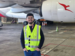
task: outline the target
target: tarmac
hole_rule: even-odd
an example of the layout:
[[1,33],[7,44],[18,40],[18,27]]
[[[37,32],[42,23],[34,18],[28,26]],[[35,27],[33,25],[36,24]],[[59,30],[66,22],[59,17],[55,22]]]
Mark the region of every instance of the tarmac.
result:
[[[41,53],[41,56],[75,56],[75,23],[71,24],[69,24],[71,23],[67,24],[63,23],[65,24],[57,24],[59,25],[55,24],[54,25],[42,26],[42,29],[45,37],[45,41],[41,50],[40,49]],[[2,27],[0,27],[0,56],[24,56],[24,54],[20,43],[20,39],[21,31],[23,27],[23,25],[21,24],[4,24],[4,26]],[[58,26],[58,32],[56,32],[56,27],[57,25]]]

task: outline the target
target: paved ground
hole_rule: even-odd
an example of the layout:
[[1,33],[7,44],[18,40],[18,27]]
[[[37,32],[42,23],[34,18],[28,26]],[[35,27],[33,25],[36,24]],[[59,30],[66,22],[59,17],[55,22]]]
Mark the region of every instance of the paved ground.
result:
[[[59,30],[58,32],[54,31],[56,30],[56,25],[52,25],[44,27],[45,26],[42,27],[45,37],[45,41],[43,46],[41,50],[41,56],[75,56],[75,24],[58,24]],[[17,25],[13,24],[8,24],[10,25],[4,25],[4,26],[0,28],[0,56],[24,56],[20,43],[20,35],[22,27],[22,24],[15,24]]]

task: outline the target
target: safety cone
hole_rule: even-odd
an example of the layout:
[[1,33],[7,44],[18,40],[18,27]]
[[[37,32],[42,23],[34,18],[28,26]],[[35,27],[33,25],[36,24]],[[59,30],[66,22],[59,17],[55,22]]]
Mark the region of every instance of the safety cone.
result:
[[58,32],[58,26],[56,26],[56,32]]

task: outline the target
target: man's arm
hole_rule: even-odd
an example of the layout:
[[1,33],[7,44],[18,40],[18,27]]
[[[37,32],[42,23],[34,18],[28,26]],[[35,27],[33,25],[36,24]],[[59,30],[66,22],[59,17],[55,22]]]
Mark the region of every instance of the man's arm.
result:
[[41,37],[40,43],[38,47],[40,50],[43,45],[45,39],[44,36],[42,29],[40,29],[40,33]]
[[23,49],[25,48],[24,39],[24,33],[22,28],[20,40],[21,41],[21,45]]

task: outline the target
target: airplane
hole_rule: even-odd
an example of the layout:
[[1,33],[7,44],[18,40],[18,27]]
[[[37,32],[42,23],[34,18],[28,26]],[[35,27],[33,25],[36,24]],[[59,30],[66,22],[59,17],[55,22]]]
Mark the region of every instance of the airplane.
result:
[[[74,9],[74,5],[75,3],[74,3],[74,0],[46,0],[42,2],[42,5],[40,6],[40,8],[30,8],[30,7],[24,7],[25,6],[19,5],[19,4],[15,4],[15,5],[13,5],[11,3],[8,5],[6,2],[5,3],[2,3],[2,4],[0,3],[1,5],[3,4],[3,5],[7,5],[5,7],[0,7],[0,13],[2,16],[4,16],[4,17],[12,17],[12,18],[26,18],[27,13],[33,13],[34,14],[34,17],[36,20],[44,18],[45,20],[48,20],[48,21],[53,21],[53,22],[75,22],[75,9]],[[9,5],[12,5],[12,6],[9,6]],[[13,3],[14,4],[14,3]],[[8,7],[9,6],[9,7]]]

